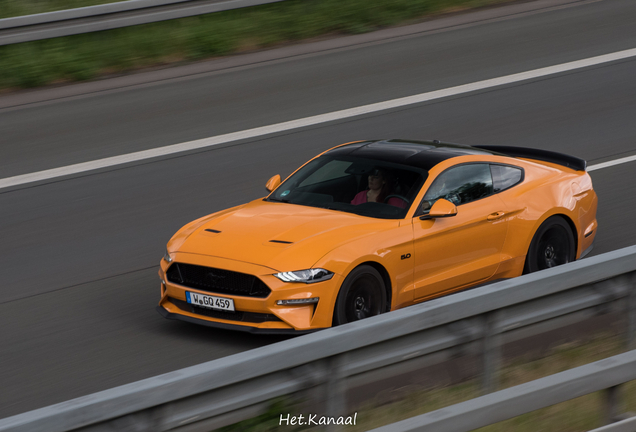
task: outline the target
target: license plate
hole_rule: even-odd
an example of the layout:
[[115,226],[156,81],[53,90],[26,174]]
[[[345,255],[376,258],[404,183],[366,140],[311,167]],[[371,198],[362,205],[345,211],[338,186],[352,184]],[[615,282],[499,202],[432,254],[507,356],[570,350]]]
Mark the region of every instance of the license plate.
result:
[[235,311],[233,299],[224,298],[220,297],[205,295],[200,294],[191,292],[186,292],[187,303],[206,308],[230,311]]

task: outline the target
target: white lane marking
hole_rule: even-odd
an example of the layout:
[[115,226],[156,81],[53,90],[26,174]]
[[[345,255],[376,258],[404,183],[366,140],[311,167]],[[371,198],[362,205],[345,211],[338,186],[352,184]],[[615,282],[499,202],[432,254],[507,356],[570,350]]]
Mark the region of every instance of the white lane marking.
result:
[[0,189],[109,167],[213,146],[240,140],[258,137],[266,135],[348,118],[462,94],[565,72],[624,59],[636,56],[636,48],[617,52],[505,76],[410,96],[333,112],[251,129],[157,148],[81,163],[0,179]]
[[632,155],[632,156],[622,158],[614,160],[601,163],[587,167],[588,172],[609,167],[617,165],[634,161],[636,161],[636,155]]

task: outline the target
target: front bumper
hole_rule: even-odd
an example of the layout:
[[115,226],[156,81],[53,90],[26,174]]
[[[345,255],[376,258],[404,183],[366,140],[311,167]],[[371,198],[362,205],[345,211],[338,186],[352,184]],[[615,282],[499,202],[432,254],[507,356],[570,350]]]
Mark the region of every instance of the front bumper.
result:
[[242,331],[257,334],[266,334],[270,335],[283,334],[287,334],[300,335],[310,333],[320,329],[304,330],[296,330],[292,328],[263,328],[234,324],[230,324],[225,322],[203,319],[192,316],[168,312],[163,306],[159,305],[156,308],[160,315],[167,319],[178,320],[201,325],[229,330]]
[[[180,320],[215,327],[264,334],[302,334],[331,326],[335,302],[342,278],[338,275],[327,281],[310,284],[298,283],[286,283],[273,276],[274,270],[266,267],[219,258],[179,253],[174,256],[173,262],[191,264],[249,274],[258,277],[270,288],[271,292],[267,297],[263,298],[222,294],[184,286],[168,281],[165,273],[171,264],[162,259],[159,275],[162,281],[161,290],[161,299],[157,309],[164,318]],[[185,291],[218,297],[231,298],[234,302],[236,313],[199,308],[187,303]],[[276,300],[293,299],[302,299],[316,297],[320,299],[317,304],[295,305],[277,305]]]

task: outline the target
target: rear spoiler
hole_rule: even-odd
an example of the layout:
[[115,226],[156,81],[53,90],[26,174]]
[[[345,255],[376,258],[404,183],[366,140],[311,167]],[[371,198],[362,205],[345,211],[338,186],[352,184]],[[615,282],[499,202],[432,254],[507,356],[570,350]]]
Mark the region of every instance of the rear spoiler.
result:
[[531,159],[543,161],[565,166],[565,167],[579,171],[586,171],[586,161],[582,159],[572,156],[556,152],[531,148],[504,146],[480,145],[474,145],[473,147],[501,154],[507,156]]

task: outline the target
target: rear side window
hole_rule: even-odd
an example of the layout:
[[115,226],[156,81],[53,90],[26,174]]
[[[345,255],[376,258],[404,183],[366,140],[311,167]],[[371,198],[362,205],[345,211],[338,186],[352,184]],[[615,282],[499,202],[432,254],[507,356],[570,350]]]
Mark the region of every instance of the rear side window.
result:
[[520,183],[523,178],[523,170],[519,168],[505,165],[490,165],[490,169],[492,174],[493,187],[495,193],[502,191]]

